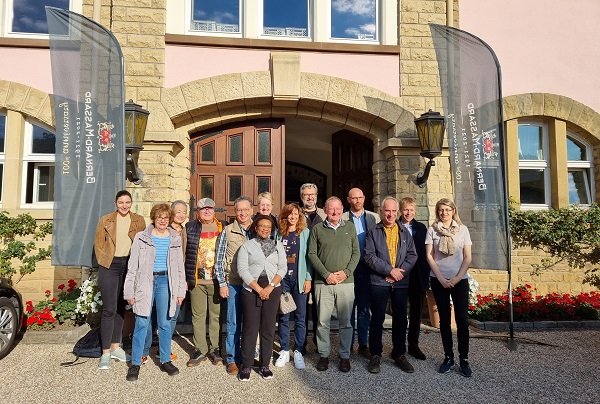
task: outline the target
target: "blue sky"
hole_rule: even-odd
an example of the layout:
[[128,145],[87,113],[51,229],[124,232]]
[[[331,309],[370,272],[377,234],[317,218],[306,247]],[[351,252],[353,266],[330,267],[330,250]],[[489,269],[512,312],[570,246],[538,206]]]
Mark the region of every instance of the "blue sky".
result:
[[376,0],[332,0],[332,8],[331,12],[332,24],[332,37],[337,38],[357,38],[358,33],[365,34],[370,34],[377,38],[376,31]]
[[[293,27],[308,28],[308,13],[306,0],[264,0],[264,25],[271,27]],[[237,24],[239,20],[239,0],[194,0],[194,11],[193,15],[196,20],[206,20],[229,24]]]
[[65,9],[69,9],[69,0],[15,0],[13,8],[14,10],[12,30],[14,32],[41,33],[48,33],[47,21],[46,19],[45,6],[50,6]]

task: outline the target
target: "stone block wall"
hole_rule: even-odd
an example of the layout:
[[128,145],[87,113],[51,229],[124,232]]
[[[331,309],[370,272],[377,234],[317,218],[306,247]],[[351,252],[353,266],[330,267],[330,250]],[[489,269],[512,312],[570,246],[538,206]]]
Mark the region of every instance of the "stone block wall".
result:
[[[543,295],[551,292],[572,293],[586,292],[596,289],[582,282],[585,270],[571,269],[565,264],[559,264],[552,268],[543,272],[539,275],[531,275],[532,268],[531,264],[542,262],[540,260],[549,256],[543,252],[526,248],[520,248],[512,251],[512,280],[513,288],[520,285],[529,284],[536,288],[535,294]],[[507,290],[508,284],[508,275],[506,271],[471,269],[470,273],[480,284],[480,294],[496,293],[501,293]]]

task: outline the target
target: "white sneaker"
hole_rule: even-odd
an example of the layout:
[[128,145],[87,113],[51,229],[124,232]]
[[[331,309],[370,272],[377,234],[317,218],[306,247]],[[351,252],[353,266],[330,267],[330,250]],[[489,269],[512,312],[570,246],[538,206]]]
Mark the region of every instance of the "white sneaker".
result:
[[284,367],[286,363],[288,363],[290,360],[290,352],[288,351],[280,351],[279,356],[275,363],[275,366],[278,367]]
[[98,369],[102,370],[106,370],[110,369],[111,355],[110,353],[103,353],[101,357],[99,362]]
[[305,364],[303,356],[301,352],[297,350],[295,350],[294,353],[294,364],[296,369],[303,369],[305,368]]
[[120,347],[119,347],[114,350],[110,352],[110,358],[122,362],[126,362],[131,360],[130,355],[126,354],[126,352]]

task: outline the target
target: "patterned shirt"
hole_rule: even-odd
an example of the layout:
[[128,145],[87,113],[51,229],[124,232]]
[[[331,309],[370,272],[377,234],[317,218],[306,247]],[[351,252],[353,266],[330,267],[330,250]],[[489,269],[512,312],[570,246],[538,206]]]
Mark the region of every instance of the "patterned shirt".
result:
[[388,249],[391,264],[393,269],[396,267],[396,259],[399,237],[398,231],[399,231],[397,223],[393,223],[395,224],[391,227],[383,227],[386,238],[386,242]]

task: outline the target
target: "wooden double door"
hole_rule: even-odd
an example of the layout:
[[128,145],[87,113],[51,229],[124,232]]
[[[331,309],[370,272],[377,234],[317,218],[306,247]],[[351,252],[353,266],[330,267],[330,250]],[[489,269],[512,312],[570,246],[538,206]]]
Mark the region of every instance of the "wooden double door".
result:
[[235,217],[234,202],[239,196],[248,196],[252,201],[256,213],[257,195],[262,192],[272,192],[274,211],[278,212],[283,202],[285,185],[284,167],[285,133],[283,121],[262,121],[241,126],[222,127],[215,131],[199,133],[191,141],[192,176],[191,181],[191,202],[193,207],[200,198],[208,197],[216,201],[216,217],[222,220],[230,221]]
[[[194,207],[200,198],[208,197],[215,200],[217,218],[230,222],[235,216],[233,205],[236,198],[243,195],[251,199],[256,213],[257,194],[267,191],[273,195],[274,214],[278,214],[281,207],[286,200],[298,200],[299,186],[307,181],[318,184],[323,201],[332,194],[339,197],[348,209],[346,198],[348,190],[354,187],[360,187],[365,195],[365,209],[373,209],[372,199],[373,191],[373,143],[365,137],[346,130],[340,131],[332,134],[331,176],[312,167],[304,166],[302,161],[288,162],[289,180],[291,187],[286,194],[285,126],[283,120],[266,121],[237,123],[214,130],[199,133],[192,137],[190,146],[192,163],[191,192],[190,204]],[[325,190],[331,180],[331,194]]]

